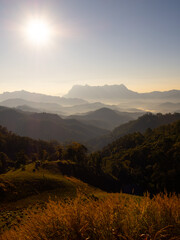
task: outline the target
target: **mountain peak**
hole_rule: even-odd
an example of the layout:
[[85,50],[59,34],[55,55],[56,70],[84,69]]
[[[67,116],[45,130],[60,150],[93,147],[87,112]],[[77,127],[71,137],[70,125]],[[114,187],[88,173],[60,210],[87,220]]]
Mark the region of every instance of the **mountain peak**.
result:
[[129,100],[132,99],[179,99],[180,97],[180,90],[171,90],[162,92],[158,91],[151,92],[145,93],[139,93],[131,90],[127,88],[124,84],[115,85],[111,85],[105,84],[107,85],[101,86],[77,85],[73,86],[71,90],[65,95],[68,98],[81,98],[87,100],[104,101],[102,100],[111,101],[111,100],[115,101],[123,99]]
[[100,99],[110,99],[129,98],[134,97],[132,96],[137,95],[137,93],[130,90],[123,84],[117,85],[107,85],[107,84],[103,86],[98,86],[80,85],[76,85],[71,88],[71,90],[64,96],[70,98],[75,97],[79,97],[85,99],[95,99],[93,100]]
[[121,87],[127,89],[127,88],[124,84],[120,84]]

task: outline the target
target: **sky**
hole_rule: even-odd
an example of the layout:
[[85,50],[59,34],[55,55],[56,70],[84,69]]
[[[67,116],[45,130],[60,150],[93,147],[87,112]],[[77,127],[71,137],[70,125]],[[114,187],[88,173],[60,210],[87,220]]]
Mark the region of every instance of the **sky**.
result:
[[[0,0],[0,92],[22,90],[63,96],[73,85],[79,84],[100,85],[123,84],[132,90],[140,92],[148,92],[156,90],[161,90],[180,89],[180,0]],[[48,42],[42,46],[33,44],[25,33],[29,19],[34,19],[37,18],[43,19],[48,25],[51,30],[51,35]]]

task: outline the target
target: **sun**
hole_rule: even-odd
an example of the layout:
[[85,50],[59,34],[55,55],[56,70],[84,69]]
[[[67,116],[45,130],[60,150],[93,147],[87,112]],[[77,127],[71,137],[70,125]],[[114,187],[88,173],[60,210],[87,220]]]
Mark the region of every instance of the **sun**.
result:
[[44,45],[48,43],[50,39],[51,35],[51,29],[49,25],[45,20],[39,19],[31,19],[27,24],[25,28],[25,32],[28,40],[29,41],[34,44],[37,45]]

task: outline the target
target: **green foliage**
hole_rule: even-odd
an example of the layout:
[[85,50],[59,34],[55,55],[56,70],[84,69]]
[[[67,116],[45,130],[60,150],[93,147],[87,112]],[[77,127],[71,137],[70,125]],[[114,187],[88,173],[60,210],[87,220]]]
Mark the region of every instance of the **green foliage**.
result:
[[22,165],[24,165],[28,162],[28,158],[26,154],[25,154],[23,150],[22,150],[16,154],[15,159],[15,168],[18,168]]
[[[115,181],[109,176],[101,171],[101,164],[98,160],[95,164],[91,165],[87,153],[87,148],[83,145],[77,142],[73,142],[65,146],[62,146],[56,142],[47,142],[40,140],[35,140],[25,137],[21,137],[16,135],[9,132],[4,128],[0,128],[0,144],[0,151],[5,155],[6,154],[9,159],[8,161],[3,161],[4,165],[0,164],[1,171],[5,172],[11,169],[17,169],[21,168],[21,171],[25,169],[26,164],[34,162],[35,164],[32,172],[36,173],[41,166],[47,166],[47,162],[52,162],[59,161],[55,168],[59,169],[64,175],[73,176],[91,184],[97,187],[107,190],[111,190],[111,186],[115,186]],[[63,161],[64,160],[69,163],[64,165]]]
[[80,164],[81,165],[86,164],[86,162],[85,162],[87,158],[86,156],[87,152],[87,148],[83,145],[76,142],[74,142],[70,144],[65,147],[63,154],[63,158],[69,160],[71,160]]
[[134,188],[136,193],[142,193],[147,190],[154,194],[165,190],[169,192],[180,192],[180,120],[172,124],[163,126],[153,130],[148,128],[144,134],[137,132],[125,136],[117,140],[110,144],[101,151],[91,155],[91,160],[97,167],[97,155],[100,163],[101,162],[102,169],[112,175],[119,180],[120,189],[130,193]]
[[40,140],[34,140],[30,138],[17,136],[17,135],[7,131],[7,129],[0,126],[0,173],[6,172],[10,168],[15,167],[16,169],[21,167],[21,166],[31,162],[35,162],[39,161],[43,162],[47,160],[50,161],[54,161],[63,159],[67,159],[76,162],[81,165],[86,164],[87,160],[87,149],[84,145],[74,142],[64,147],[57,142],[52,141],[48,142]]
[[9,160],[6,154],[2,152],[0,152],[0,173],[3,173],[7,171],[7,168]]

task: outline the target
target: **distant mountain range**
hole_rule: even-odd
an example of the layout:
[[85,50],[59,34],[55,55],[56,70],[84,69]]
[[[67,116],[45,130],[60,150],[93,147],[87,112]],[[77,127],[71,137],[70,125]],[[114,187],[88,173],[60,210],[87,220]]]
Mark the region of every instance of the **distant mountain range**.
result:
[[84,114],[91,111],[95,111],[102,108],[106,108],[122,112],[132,112],[133,114],[139,112],[139,116],[144,112],[165,113],[169,113],[180,112],[180,90],[174,90],[163,92],[140,93],[134,92],[128,89],[122,84],[120,85],[114,85],[96,86],[92,87],[87,85],[85,86],[74,86],[70,91],[65,97],[52,96],[38,93],[33,93],[25,91],[6,92],[0,95],[0,106],[13,107],[24,111],[41,113],[39,112],[45,112],[57,114],[63,117],[71,115],[75,115]]
[[24,111],[35,112],[45,112],[54,113],[63,114],[63,108],[67,108],[65,107],[64,107],[59,104],[52,102],[41,102],[29,101],[24,99],[18,98],[12,98],[5,100],[1,102],[0,101],[0,106],[3,106],[12,108],[16,108]]
[[165,91],[163,92],[157,91],[146,93],[139,93],[128,89],[125,85],[121,84],[122,85],[110,85],[98,86],[94,86],[84,85],[86,86],[78,85],[74,85],[72,88],[64,97],[68,98],[72,97],[75,98],[77,97],[88,100],[106,100],[104,99],[109,100],[115,99],[113,100],[122,99],[180,99],[180,90],[175,90]]
[[67,118],[70,119],[75,119],[84,123],[92,125],[98,127],[110,130],[112,130],[116,127],[124,123],[134,119],[138,117],[139,116],[145,114],[142,112],[135,112],[131,113],[127,112],[121,112],[117,111],[107,108],[102,108],[95,111],[89,112],[85,114],[79,115],[72,115]]
[[161,103],[161,104],[157,106],[157,109],[161,109],[161,112],[176,112],[180,113],[180,102],[176,103],[168,102],[163,102],[165,103]]
[[[16,108],[24,111],[35,112],[42,112],[55,113],[61,115],[61,116],[66,115],[76,114],[83,113],[87,113],[88,111],[92,111],[97,110],[104,107],[116,110],[118,110],[118,107],[114,105],[102,104],[104,103],[98,102],[90,103],[86,102],[82,104],[75,105],[69,106],[63,106],[59,104],[51,102],[41,102],[29,101],[24,99],[16,98],[11,98],[0,102],[0,106],[3,106],[12,108]],[[135,112],[135,108],[133,111]]]
[[109,131],[89,125],[85,124],[73,119],[63,119],[59,116],[55,114],[41,113],[31,113],[25,112],[18,110],[4,107],[0,107],[0,125],[7,127],[7,129],[21,136],[27,136],[35,139],[50,140],[56,140],[60,142],[68,142],[73,141],[84,142],[96,137],[101,136],[108,133]]
[[[135,120],[130,120],[139,116],[137,115],[143,113],[124,113],[105,108],[99,109],[99,110],[82,115],[76,115],[65,118],[67,119],[62,119],[59,115],[47,113],[42,113],[26,112],[12,108],[0,107],[0,125],[7,127],[11,131],[21,136],[27,136],[35,139],[50,140],[56,140],[62,143],[74,141],[77,141],[85,144],[92,149],[99,149],[122,136],[139,131],[143,133],[148,128],[154,128],[164,124],[168,124],[172,122],[180,119],[180,113],[170,114],[158,114],[154,115],[149,113],[142,116]],[[103,128],[112,129],[115,124],[119,125],[111,132]]]
[[10,99],[21,99],[29,101],[45,103],[54,103],[59,104],[63,106],[71,106],[76,105],[83,104],[87,103],[87,101],[77,98],[69,98],[69,99],[57,96],[53,96],[37,93],[32,93],[27,91],[21,90],[23,91],[5,92],[1,94],[0,95],[0,101],[4,101]]

